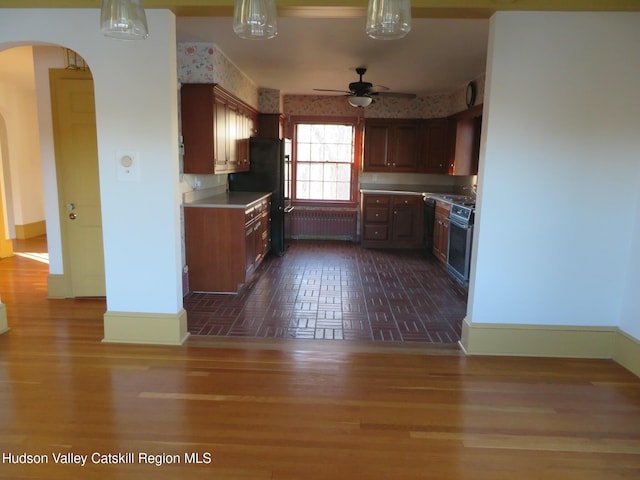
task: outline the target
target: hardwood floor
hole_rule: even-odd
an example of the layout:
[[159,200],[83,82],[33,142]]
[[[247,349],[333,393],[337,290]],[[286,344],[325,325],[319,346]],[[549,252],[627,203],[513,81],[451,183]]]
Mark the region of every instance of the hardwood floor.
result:
[[[103,300],[46,300],[46,265],[22,256],[0,260],[0,290],[12,330],[0,338],[0,479],[70,479],[300,479],[567,480],[640,479],[640,379],[612,361],[532,358],[465,357],[452,347],[416,345],[197,337],[180,347],[102,344]],[[58,454],[87,455],[86,465],[54,463]],[[26,455],[49,463],[18,464]]]

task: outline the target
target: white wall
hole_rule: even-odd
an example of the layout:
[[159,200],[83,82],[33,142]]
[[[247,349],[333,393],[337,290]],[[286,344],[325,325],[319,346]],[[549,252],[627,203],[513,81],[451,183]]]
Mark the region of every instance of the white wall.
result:
[[[180,201],[178,186],[177,92],[175,18],[168,10],[146,10],[150,33],[148,40],[137,42],[128,42],[105,38],[99,31],[99,9],[1,9],[0,14],[0,49],[13,43],[45,43],[66,46],[78,52],[88,63],[94,76],[100,181],[106,274],[107,307],[110,312],[145,312],[174,314],[182,309],[180,235],[179,231]],[[140,158],[140,178],[138,182],[122,182],[117,179],[116,152],[122,150],[138,151]]]
[[5,160],[9,162],[9,174],[5,180],[11,183],[6,190],[11,198],[7,198],[10,237],[15,238],[15,225],[25,225],[45,220],[44,203],[42,188],[42,175],[40,161],[37,107],[35,100],[35,92],[33,54],[32,48],[26,46],[0,52],[0,110],[5,120],[7,129],[9,158]]
[[[639,258],[631,253],[640,249],[640,236],[634,223],[638,213],[638,186],[640,182],[640,96],[637,89],[640,84],[640,14],[588,13],[504,12],[492,17],[485,95],[482,148],[479,177],[479,214],[476,220],[474,257],[477,263],[472,272],[468,317],[471,322],[595,326],[619,325],[625,294],[632,283],[638,292],[638,279],[630,280],[629,263]],[[638,316],[638,303],[626,302],[629,318]],[[621,325],[631,331],[628,321]],[[637,325],[632,331],[639,337]]]

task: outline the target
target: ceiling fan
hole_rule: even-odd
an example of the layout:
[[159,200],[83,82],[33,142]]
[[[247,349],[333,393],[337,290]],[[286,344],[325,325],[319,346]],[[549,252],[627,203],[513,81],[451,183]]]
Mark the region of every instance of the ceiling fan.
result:
[[373,101],[373,96],[382,97],[380,96],[403,98],[411,99],[416,97],[416,94],[410,93],[391,92],[388,87],[377,85],[373,85],[372,83],[363,81],[363,76],[367,70],[365,67],[356,67],[356,72],[360,77],[358,81],[350,83],[348,87],[348,91],[344,90],[322,89],[315,88],[314,91],[337,92],[345,94],[350,105],[363,108],[370,105]]

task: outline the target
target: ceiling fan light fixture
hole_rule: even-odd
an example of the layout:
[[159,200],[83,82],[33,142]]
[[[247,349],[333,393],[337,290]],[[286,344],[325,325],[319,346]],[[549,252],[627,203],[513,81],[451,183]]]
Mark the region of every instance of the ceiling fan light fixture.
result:
[[147,38],[148,34],[148,29],[146,15],[142,4],[142,0],[102,0],[100,23],[102,33],[108,37],[126,40],[141,40]]
[[369,0],[367,12],[367,17],[366,32],[368,36],[375,39],[388,40],[399,39],[407,35],[411,29],[411,7],[410,0]]
[[368,96],[359,96],[353,95],[355,96],[349,96],[348,98],[348,102],[351,106],[363,108],[369,106],[372,102],[372,98]]
[[236,0],[234,5],[233,22],[233,28],[235,33],[240,37],[244,39],[256,39],[261,40],[273,38],[277,35],[277,12],[275,0]]

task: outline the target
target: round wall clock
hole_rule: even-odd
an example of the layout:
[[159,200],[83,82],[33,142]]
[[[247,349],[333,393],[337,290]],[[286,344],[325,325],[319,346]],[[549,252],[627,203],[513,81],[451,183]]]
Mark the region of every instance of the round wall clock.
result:
[[466,90],[466,104],[469,109],[471,107],[475,104],[477,92],[477,88],[476,83],[475,81],[472,81],[468,83]]

